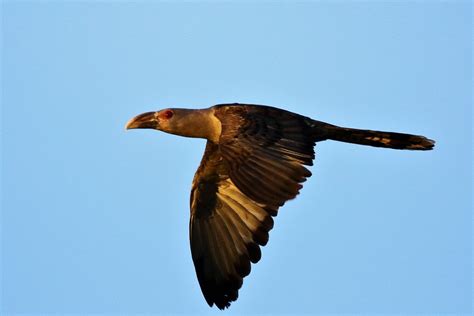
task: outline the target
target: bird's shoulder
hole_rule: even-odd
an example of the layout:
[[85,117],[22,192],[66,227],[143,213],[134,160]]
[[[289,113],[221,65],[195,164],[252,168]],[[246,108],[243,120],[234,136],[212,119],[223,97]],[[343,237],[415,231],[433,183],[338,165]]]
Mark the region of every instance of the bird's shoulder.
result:
[[218,104],[213,107],[215,117],[217,117],[221,124],[221,128],[220,143],[233,142],[240,138],[249,138],[255,140],[259,146],[266,146],[281,138],[285,132],[297,132],[308,135],[310,134],[311,124],[312,120],[310,118],[282,109],[266,105],[233,103],[231,104]]

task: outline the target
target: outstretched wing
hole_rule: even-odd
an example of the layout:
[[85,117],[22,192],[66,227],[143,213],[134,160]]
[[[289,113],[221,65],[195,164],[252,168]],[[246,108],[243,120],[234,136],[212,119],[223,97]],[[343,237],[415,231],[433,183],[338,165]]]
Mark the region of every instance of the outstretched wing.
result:
[[232,301],[236,300],[244,277],[250,273],[251,264],[259,261],[261,256],[260,247],[268,242],[268,233],[273,227],[272,216],[276,216],[279,207],[297,195],[302,182],[312,174],[302,165],[311,165],[314,157],[314,140],[308,135],[309,129],[304,117],[288,112],[267,107],[237,106],[222,105],[216,107],[215,114],[222,122],[222,131],[219,145],[207,142],[206,150],[200,166],[194,178],[191,196],[191,210],[190,235],[192,256],[200,286],[209,306],[215,304],[221,309],[228,307]]
[[252,200],[275,207],[282,206],[286,201],[295,197],[298,193],[307,177],[311,176],[311,172],[303,165],[311,165],[315,155],[314,148],[316,139],[311,127],[312,120],[300,115],[272,107],[235,104],[237,105],[216,105],[215,115],[221,120],[222,130],[220,140],[220,151],[229,166],[229,176],[239,189]]
[[229,306],[231,302],[236,300],[238,296],[238,291],[243,282],[243,278],[249,274],[251,262],[255,263],[260,260],[261,254],[259,246],[265,245],[268,240],[268,233],[273,226],[273,220],[270,214],[276,213],[276,209],[264,204],[257,203],[245,195],[237,188],[228,175],[217,145],[208,142],[204,156],[193,181],[191,200],[190,239],[192,256],[200,287],[207,302],[211,307],[214,303],[218,308],[223,309]]

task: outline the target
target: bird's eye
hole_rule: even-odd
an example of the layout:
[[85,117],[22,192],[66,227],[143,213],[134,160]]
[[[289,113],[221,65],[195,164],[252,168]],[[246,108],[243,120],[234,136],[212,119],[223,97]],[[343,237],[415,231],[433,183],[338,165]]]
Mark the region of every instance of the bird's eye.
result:
[[172,117],[174,114],[172,110],[166,110],[162,113],[161,117],[165,119],[168,119],[172,118]]

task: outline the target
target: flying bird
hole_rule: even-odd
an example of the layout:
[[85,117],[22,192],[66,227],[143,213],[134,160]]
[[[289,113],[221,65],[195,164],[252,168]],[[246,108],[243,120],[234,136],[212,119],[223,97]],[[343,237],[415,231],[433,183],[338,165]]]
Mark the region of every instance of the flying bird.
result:
[[305,181],[312,173],[304,166],[311,166],[315,157],[314,147],[316,142],[331,140],[385,148],[415,150],[431,150],[434,146],[434,141],[422,136],[399,133],[348,128],[336,126],[278,108],[267,106],[235,103],[217,105],[204,109],[190,109],[170,108],[154,112],[143,113],[131,119],[126,125],[126,129],[153,129],[182,136],[208,139],[205,151],[192,183],[190,202],[191,213],[189,229],[192,257],[199,284],[205,299],[211,308],[214,304],[220,309],[225,309],[238,298],[238,292],[243,283],[243,278],[250,273],[252,263],[258,262],[261,257],[260,247],[266,245],[279,208],[287,201],[296,197]]

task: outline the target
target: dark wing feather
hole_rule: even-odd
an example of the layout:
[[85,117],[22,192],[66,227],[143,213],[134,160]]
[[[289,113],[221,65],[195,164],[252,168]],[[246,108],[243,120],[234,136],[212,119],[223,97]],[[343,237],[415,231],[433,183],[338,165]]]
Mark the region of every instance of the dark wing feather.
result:
[[269,230],[273,227],[273,220],[270,214],[276,214],[276,209],[261,203],[257,203],[241,192],[235,185],[228,175],[227,168],[221,156],[217,145],[208,142],[203,159],[194,179],[191,197],[190,239],[192,256],[200,286],[207,303],[211,306],[215,304],[218,308],[223,309],[229,306],[231,302],[236,300],[238,296],[238,291],[242,285],[244,277],[250,273],[251,263],[259,261],[261,256],[260,247],[267,243]]
[[312,174],[303,165],[311,165],[314,158],[314,138],[311,134],[307,118],[282,110],[261,106],[237,105],[221,105],[215,107],[215,114],[221,122],[222,130],[219,144],[207,143],[206,150],[200,166],[194,178],[191,199],[190,237],[192,256],[200,286],[207,302],[211,307],[214,303],[220,310],[228,307],[232,301],[236,300],[244,277],[250,273],[252,263],[258,262],[261,257],[260,247],[268,243],[269,233],[273,226],[272,216],[276,216],[279,207],[297,195],[307,177]]
[[247,196],[258,203],[262,203],[277,208],[297,195],[307,177],[312,174],[303,165],[313,165],[315,140],[311,128],[312,120],[300,115],[272,107],[235,104],[237,105],[216,105],[215,115],[220,119],[222,126],[219,148],[222,155],[229,167],[229,176],[238,188]]

